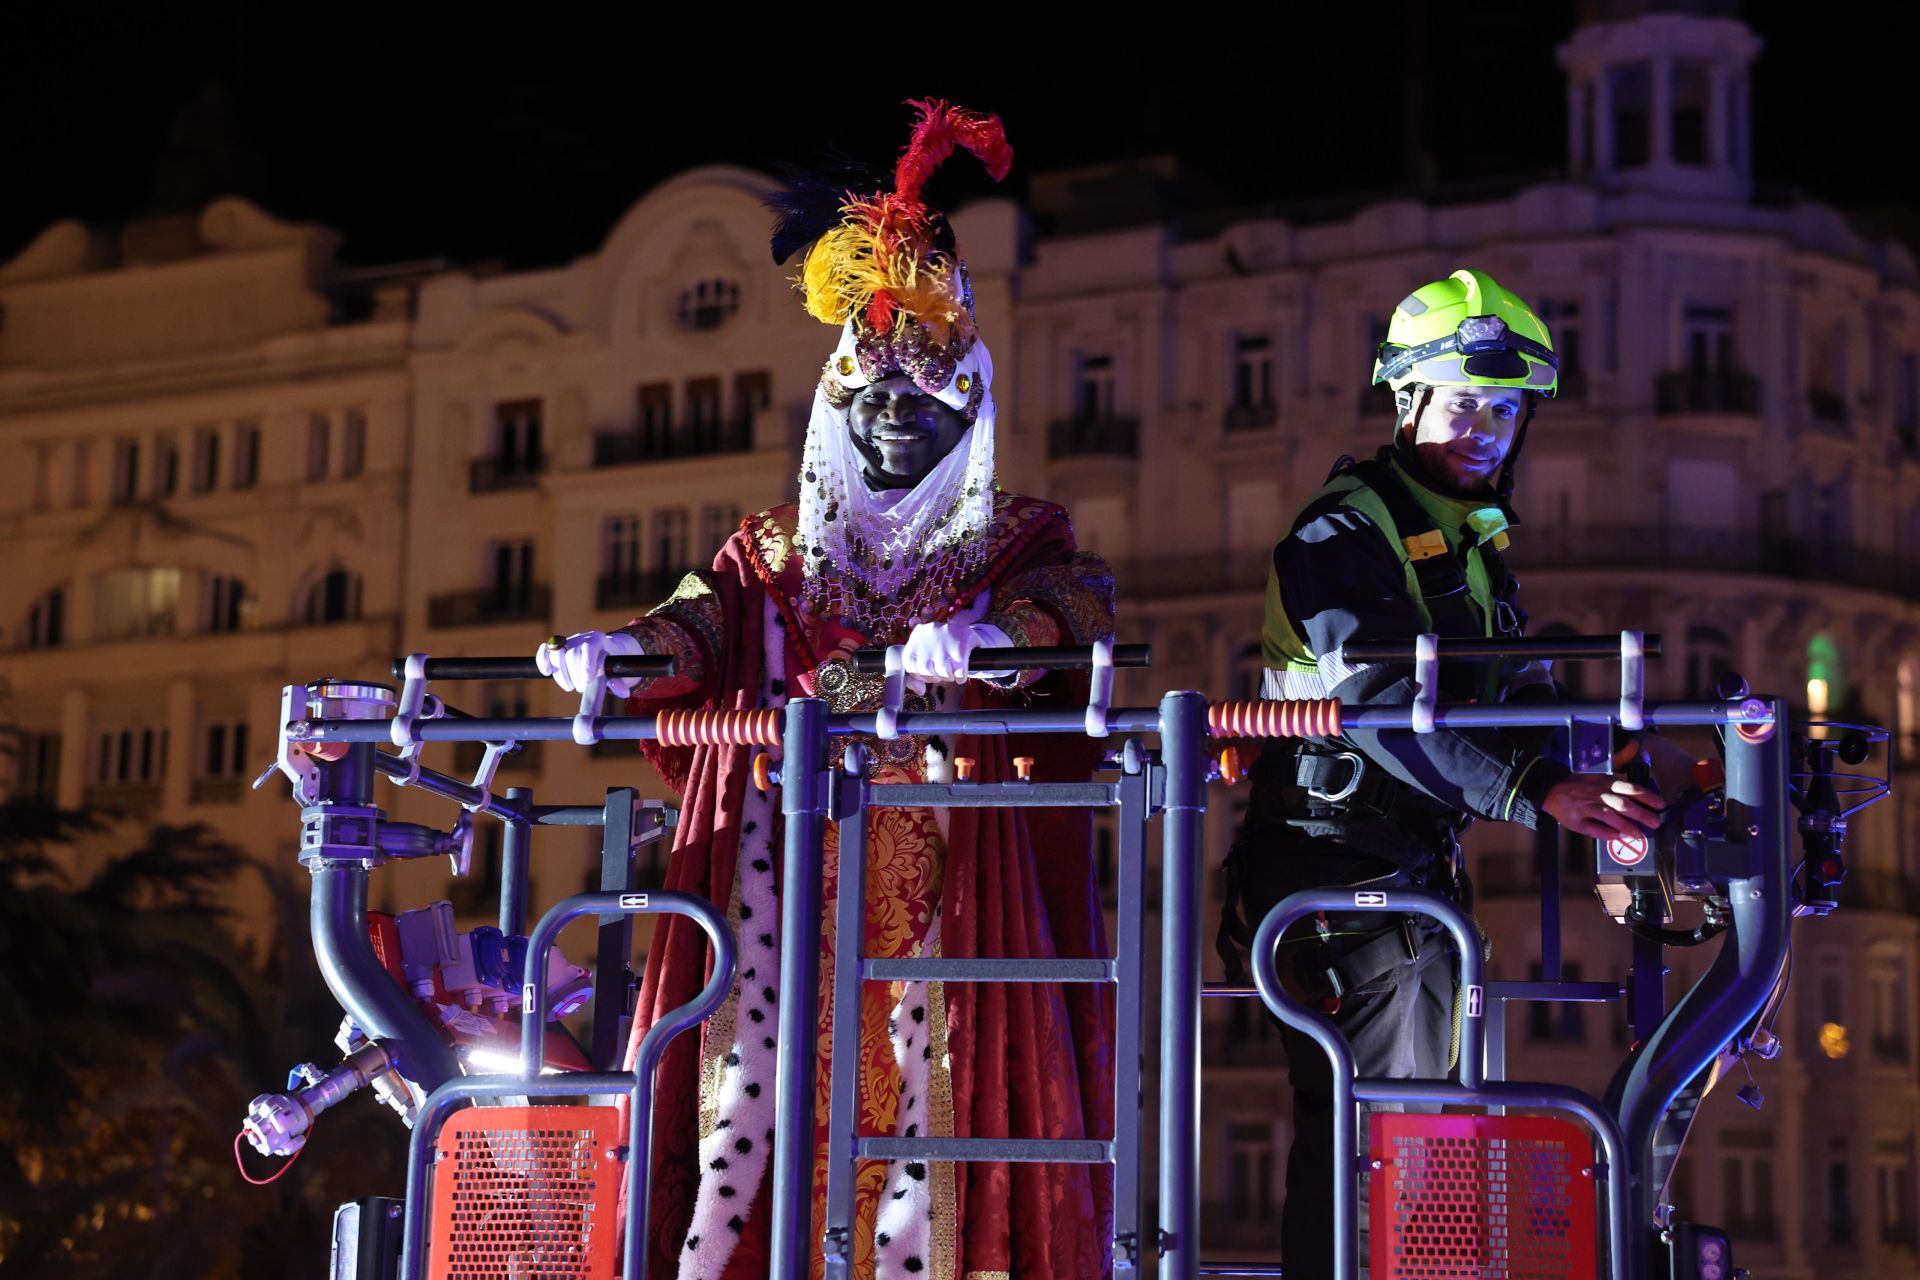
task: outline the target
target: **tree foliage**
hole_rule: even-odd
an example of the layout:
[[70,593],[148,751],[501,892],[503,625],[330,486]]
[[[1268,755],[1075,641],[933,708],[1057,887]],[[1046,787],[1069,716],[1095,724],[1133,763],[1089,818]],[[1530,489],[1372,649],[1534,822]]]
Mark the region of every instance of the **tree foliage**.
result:
[[[398,1193],[405,1135],[396,1117],[369,1097],[354,1098],[323,1117],[297,1167],[268,1188],[247,1185],[234,1167],[232,1146],[249,1098],[281,1087],[292,1064],[338,1060],[331,1041],[341,1014],[317,972],[307,941],[305,886],[286,871],[264,866],[199,826],[132,829],[96,816],[20,802],[0,806],[0,1009],[10,1048],[0,1056],[0,1278],[97,1275],[179,1278],[325,1275],[333,1207],[361,1195]],[[240,929],[227,904],[240,876],[264,877],[273,927]],[[270,1164],[246,1151],[257,1176]]]

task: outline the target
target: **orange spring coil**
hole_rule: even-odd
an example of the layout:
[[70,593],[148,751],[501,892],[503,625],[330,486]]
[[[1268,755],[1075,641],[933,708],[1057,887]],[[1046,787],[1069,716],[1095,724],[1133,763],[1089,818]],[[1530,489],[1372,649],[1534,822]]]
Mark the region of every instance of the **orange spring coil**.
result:
[[1339,735],[1341,728],[1341,703],[1336,699],[1268,700],[1211,703],[1208,712],[1209,731],[1215,738],[1265,738]]
[[657,717],[657,741],[664,746],[727,745],[732,746],[761,745],[778,745],[781,740],[781,712],[771,709],[715,711],[695,709],[671,709],[662,711]]

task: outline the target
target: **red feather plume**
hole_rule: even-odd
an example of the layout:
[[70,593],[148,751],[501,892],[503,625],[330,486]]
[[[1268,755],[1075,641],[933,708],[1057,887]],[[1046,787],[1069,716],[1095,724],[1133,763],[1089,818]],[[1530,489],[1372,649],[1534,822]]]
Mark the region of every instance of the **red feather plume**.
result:
[[910,141],[895,167],[895,196],[918,206],[924,186],[941,163],[951,156],[957,145],[973,153],[996,181],[1004,180],[1011,168],[1013,154],[998,116],[954,107],[939,99],[909,101],[921,113]]

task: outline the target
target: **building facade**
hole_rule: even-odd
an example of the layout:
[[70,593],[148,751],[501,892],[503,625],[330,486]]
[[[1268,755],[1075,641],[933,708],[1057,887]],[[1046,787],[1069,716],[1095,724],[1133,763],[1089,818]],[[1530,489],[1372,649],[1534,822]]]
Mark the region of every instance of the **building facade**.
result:
[[[1896,778],[1920,755],[1920,276],[1912,254],[1820,204],[1773,197],[1751,181],[1747,81],[1759,41],[1740,21],[1640,5],[1579,29],[1562,50],[1570,118],[1566,178],[1489,198],[1375,203],[1337,219],[1235,218],[1199,234],[1152,222],[1089,234],[1037,232],[1100,175],[1036,180],[1033,210],[989,200],[956,215],[997,366],[1002,485],[1069,505],[1079,538],[1115,564],[1123,639],[1154,643],[1156,668],[1127,677],[1137,699],[1174,687],[1251,697],[1258,684],[1261,595],[1269,548],[1339,455],[1368,453],[1390,438],[1391,401],[1365,383],[1394,301],[1463,264],[1483,268],[1541,309],[1563,359],[1562,392],[1533,422],[1520,471],[1513,561],[1536,630],[1661,632],[1649,694],[1694,697],[1729,669],[1817,714],[1888,724]],[[375,676],[395,653],[525,653],[551,632],[615,625],[662,597],[748,514],[788,498],[811,390],[833,334],[803,315],[765,246],[765,176],[712,167],[676,177],[638,202],[595,254],[554,270],[396,282],[344,320],[330,237],[222,200],[192,224],[134,225],[114,244],[62,223],[0,271],[0,473],[1,674],[17,748],[8,786],[73,804],[118,802],[168,820],[201,819],[290,864],[293,818],[279,793],[240,790],[268,759],[280,684],[332,672]],[[1919,814],[1901,794],[1855,820],[1846,915],[1803,923],[1781,1058],[1755,1073],[1768,1101],[1757,1115],[1722,1090],[1706,1106],[1675,1189],[1683,1214],[1730,1227],[1757,1274],[1883,1276],[1920,1274],[1920,1062],[1914,1046]],[[1276,1034],[1243,1002],[1207,1002],[1207,1236],[1219,1253],[1273,1258],[1288,1125]],[[1480,905],[1498,977],[1529,977],[1541,962],[1535,842],[1490,829],[1474,845]],[[1511,1014],[1512,1069],[1598,1089],[1626,1040],[1617,1009],[1570,1005]],[[510,759],[499,780],[577,799],[646,776],[628,752],[546,746]],[[1592,853],[1566,841],[1566,977],[1623,973],[1627,941],[1586,894]],[[482,838],[475,877],[450,888],[444,868],[419,862],[383,873],[390,906],[452,894],[482,914],[498,840]],[[555,832],[534,855],[535,907],[580,889],[594,871],[590,843]],[[555,688],[475,687],[466,710],[561,713]],[[1211,863],[1230,841],[1240,794],[1217,789],[1208,829]],[[395,816],[445,822],[444,812],[388,791]],[[1599,695],[1610,668],[1564,674]],[[1677,956],[1672,992],[1701,966]]]

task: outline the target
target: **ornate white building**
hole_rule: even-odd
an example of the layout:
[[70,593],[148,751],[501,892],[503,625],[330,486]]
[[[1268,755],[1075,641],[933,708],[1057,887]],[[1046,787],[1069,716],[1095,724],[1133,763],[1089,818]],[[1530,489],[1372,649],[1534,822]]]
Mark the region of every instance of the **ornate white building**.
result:
[[[1774,199],[1751,181],[1747,81],[1759,40],[1717,5],[1628,5],[1578,30],[1560,52],[1570,94],[1567,178],[1489,199],[1374,203],[1337,220],[1235,219],[1197,237],[1158,223],[1072,235],[1075,209],[1166,175],[1156,164],[1035,177],[1030,210],[989,200],[956,219],[998,365],[1002,484],[1069,504],[1081,539],[1116,564],[1124,639],[1154,642],[1157,667],[1130,680],[1136,698],[1175,686],[1245,697],[1255,686],[1267,551],[1340,453],[1366,454],[1389,437],[1391,405],[1365,381],[1393,301],[1464,263],[1485,269],[1543,310],[1564,360],[1563,393],[1534,422],[1521,470],[1514,559],[1536,630],[1646,628],[1666,637],[1652,693],[1691,695],[1729,667],[1800,702],[1894,726],[1901,768],[1920,733],[1920,276],[1912,254],[1821,204]],[[399,652],[527,653],[547,633],[622,622],[715,548],[742,515],[788,498],[805,410],[832,333],[804,316],[766,250],[762,175],[715,167],[680,175],[637,202],[596,254],[548,271],[370,282],[337,269],[330,236],[225,199],[194,220],[136,223],[113,241],[61,223],[0,270],[0,575],[0,667],[18,751],[0,787],[208,822],[289,866],[295,824],[282,796],[239,789],[267,761],[279,684],[330,672],[374,676]],[[1783,1057],[1757,1073],[1769,1100],[1759,1115],[1716,1093],[1699,1123],[1680,1193],[1686,1214],[1732,1227],[1759,1275],[1882,1276],[1920,1273],[1914,979],[1920,850],[1913,803],[1900,796],[1857,822],[1845,915],[1803,924]],[[1251,1010],[1212,1000],[1206,1027],[1207,1225],[1214,1252],[1272,1257],[1288,1132],[1276,1037]],[[1476,863],[1497,977],[1526,977],[1540,959],[1532,841],[1488,830]],[[1574,1006],[1513,1014],[1514,1066],[1598,1089],[1624,1041],[1615,1010]],[[499,780],[578,800],[640,775],[629,754],[546,747],[513,760]],[[1567,977],[1619,975],[1627,946],[1580,886],[1582,853],[1568,849]],[[581,888],[593,868],[585,833],[554,832],[535,848],[535,907]],[[387,902],[412,905],[448,891],[443,870],[418,862],[382,873]],[[467,709],[562,710],[556,689],[475,688]],[[1218,790],[1208,838],[1213,862],[1231,837],[1239,794]],[[444,822],[439,810],[386,793],[396,815]]]

